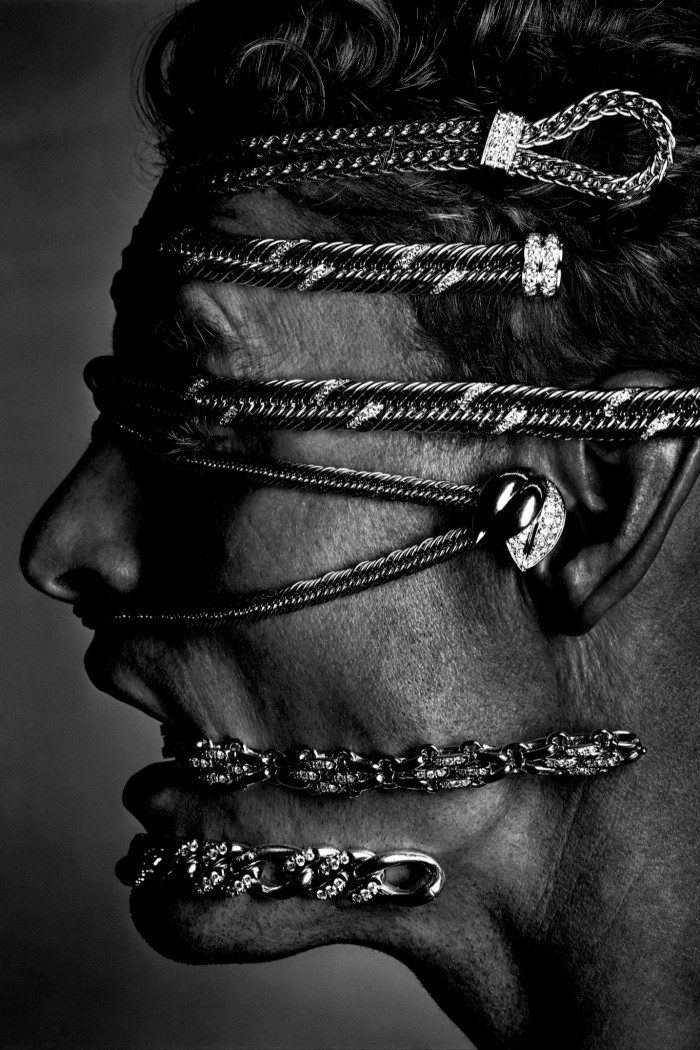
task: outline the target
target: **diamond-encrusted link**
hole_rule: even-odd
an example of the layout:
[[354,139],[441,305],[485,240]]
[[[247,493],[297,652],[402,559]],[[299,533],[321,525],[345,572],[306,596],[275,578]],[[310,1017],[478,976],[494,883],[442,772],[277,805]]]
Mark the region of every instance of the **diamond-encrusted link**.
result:
[[545,235],[534,233],[528,235],[525,242],[522,278],[522,288],[524,296],[533,297],[539,295],[549,298],[555,294],[559,286],[561,275],[562,249],[561,243],[557,235],[552,233]]
[[497,111],[490,127],[480,162],[482,166],[508,171],[512,166],[522,134],[525,121],[521,115],[506,111]]
[[522,772],[540,775],[560,775],[593,776],[605,773],[640,757],[646,752],[636,737],[629,733],[612,733],[603,731],[586,736],[580,735],[554,734],[542,741],[519,745],[522,762]]
[[394,761],[394,784],[399,788],[429,792],[453,789],[457,787],[478,787],[495,781],[506,775],[507,756],[496,749],[486,748],[475,741],[459,747],[426,747],[413,757]]
[[[135,837],[127,857],[119,863],[118,871],[121,881],[133,887],[166,885],[193,896],[237,897],[243,894],[281,900],[306,895],[321,902],[344,898],[355,904],[366,903],[378,897],[411,906],[427,903],[438,895],[444,883],[444,874],[439,864],[429,855],[413,852],[377,855],[367,850],[349,850],[332,847],[248,846],[239,843],[191,840],[187,842],[142,834]],[[387,880],[387,874],[392,870],[403,875],[404,881]]]
[[329,753],[318,752],[310,748],[281,756],[276,763],[275,776],[279,785],[303,790],[312,794],[355,796],[366,790],[380,787],[386,782],[382,759],[368,759],[346,750]]
[[[558,739],[573,740],[583,756],[586,748],[600,749],[602,740],[614,762],[594,768],[602,770],[636,760],[646,752],[639,740],[631,731],[602,731],[572,736],[562,733],[528,742],[519,742],[501,747],[486,746],[475,740],[441,748],[430,744],[404,756],[384,755],[365,756],[346,749],[327,752],[306,748],[286,752],[276,751],[259,752],[237,741],[232,745],[215,744],[207,740],[186,743],[173,739],[171,731],[163,732],[166,739],[165,756],[173,756],[200,781],[211,786],[241,788],[264,781],[312,794],[354,797],[367,790],[412,790],[428,792],[483,786],[512,773],[526,772],[535,774],[556,771],[547,763],[539,770],[534,761],[551,754],[552,742]],[[256,771],[256,777],[242,775],[231,769],[231,754],[234,749]],[[590,775],[590,764],[573,762],[566,768],[578,775]]]

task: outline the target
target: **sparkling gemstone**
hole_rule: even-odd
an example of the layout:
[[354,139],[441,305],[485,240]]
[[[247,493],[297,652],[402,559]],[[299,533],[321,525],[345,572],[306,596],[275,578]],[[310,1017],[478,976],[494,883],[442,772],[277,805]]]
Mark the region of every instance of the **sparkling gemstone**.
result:
[[495,115],[489,130],[483,152],[480,161],[480,165],[508,171],[513,163],[524,125],[524,118],[518,114],[498,110]]
[[562,498],[557,488],[548,480],[546,486],[546,494],[543,506],[535,522],[519,533],[506,541],[507,547],[517,567],[524,572],[533,567],[549,554],[559,540],[564,527],[566,512]]

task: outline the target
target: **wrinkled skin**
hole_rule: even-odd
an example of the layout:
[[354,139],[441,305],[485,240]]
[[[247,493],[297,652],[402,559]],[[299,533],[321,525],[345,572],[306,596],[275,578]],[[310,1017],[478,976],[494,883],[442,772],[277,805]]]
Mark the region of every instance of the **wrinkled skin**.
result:
[[[468,738],[501,744],[558,730],[635,729],[651,752],[641,763],[597,780],[512,778],[481,790],[428,795],[367,793],[356,799],[316,799],[272,787],[208,794],[164,762],[139,773],[126,789],[125,802],[152,832],[260,843],[327,844],[376,850],[419,849],[438,858],[448,883],[437,903],[416,910],[380,905],[363,910],[308,900],[277,903],[246,898],[216,902],[135,893],[132,913],[141,932],[160,951],[190,961],[240,961],[269,958],[340,940],[372,945],[402,958],[479,1047],[540,1043],[587,1047],[685,1046],[697,1043],[697,957],[690,931],[696,920],[696,789],[683,767],[699,744],[692,716],[698,658],[697,451],[693,442],[669,441],[601,451],[577,442],[461,442],[412,435],[282,431],[259,438],[269,457],[476,483],[500,469],[529,467],[554,479],[564,494],[570,516],[561,550],[523,578],[500,551],[480,551],[368,592],[256,624],[209,633],[98,629],[86,658],[88,673],[98,687],[164,721],[215,738],[239,737],[257,748],[302,746],[402,753],[424,742],[455,743]],[[339,496],[218,484],[165,468],[109,441],[93,445],[39,514],[26,539],[22,565],[31,582],[60,600],[119,595],[151,604],[156,597],[199,608],[208,597],[272,587],[380,555],[460,523],[437,510]],[[386,296],[293,293],[195,282],[181,288],[178,309],[222,340],[205,357],[207,371],[235,376],[416,379],[434,377],[436,365],[419,343],[407,304]],[[211,220],[229,231],[263,236],[303,236],[303,218],[273,193],[249,197]],[[612,382],[659,383],[664,378],[642,375]],[[130,347],[116,343],[115,354],[128,360]],[[235,433],[226,447],[241,450]]]

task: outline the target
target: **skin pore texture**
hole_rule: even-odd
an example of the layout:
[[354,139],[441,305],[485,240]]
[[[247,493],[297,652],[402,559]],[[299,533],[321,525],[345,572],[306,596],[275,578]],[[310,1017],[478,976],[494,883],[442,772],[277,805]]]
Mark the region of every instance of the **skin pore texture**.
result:
[[[558,730],[634,729],[650,753],[636,765],[599,778],[509,778],[483,789],[438,793],[367,793],[355,799],[316,798],[263,786],[236,793],[194,787],[171,763],[153,765],[131,779],[124,800],[149,832],[263,843],[422,850],[440,860],[448,879],[439,900],[423,908],[333,906],[319,901],[197,900],[135,892],[131,909],[141,934],[160,951],[193,963],[267,959],[338,941],[373,946],[401,958],[480,1048],[555,1044],[576,1047],[683,1047],[698,1043],[697,873],[698,790],[689,768],[700,743],[694,708],[699,658],[698,450],[693,439],[606,446],[527,439],[459,440],[406,433],[283,432],[229,436],[217,446],[241,452],[251,440],[265,457],[478,483],[500,470],[529,468],[552,479],[563,493],[569,516],[562,544],[539,567],[520,577],[503,550],[481,550],[376,589],[281,617],[215,632],[98,629],[85,661],[95,685],[162,721],[217,739],[239,737],[257,748],[302,746],[402,753],[421,744],[526,740]],[[24,543],[23,568],[31,582],[59,600],[125,597],[199,607],[214,596],[273,587],[377,556],[461,523],[443,511],[341,496],[214,484],[105,441],[94,444],[39,514]],[[423,348],[409,306],[393,296],[307,294],[194,282],[181,287],[172,309],[194,330],[215,334],[191,365],[218,375],[412,380],[434,378],[437,365]],[[273,192],[247,195],[211,218],[217,228],[257,236],[304,236],[303,213]],[[608,385],[664,385],[663,375],[626,373]],[[131,350],[116,339],[115,355],[129,361]]]

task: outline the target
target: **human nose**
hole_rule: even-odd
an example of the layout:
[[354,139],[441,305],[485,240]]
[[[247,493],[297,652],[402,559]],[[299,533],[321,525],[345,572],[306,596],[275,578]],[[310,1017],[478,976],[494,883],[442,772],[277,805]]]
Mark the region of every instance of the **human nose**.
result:
[[131,593],[138,586],[141,570],[139,534],[141,513],[139,487],[125,456],[117,446],[105,443],[92,446],[41,509],[28,529],[22,545],[20,560],[22,572],[29,583],[52,598],[73,603],[90,596]]

